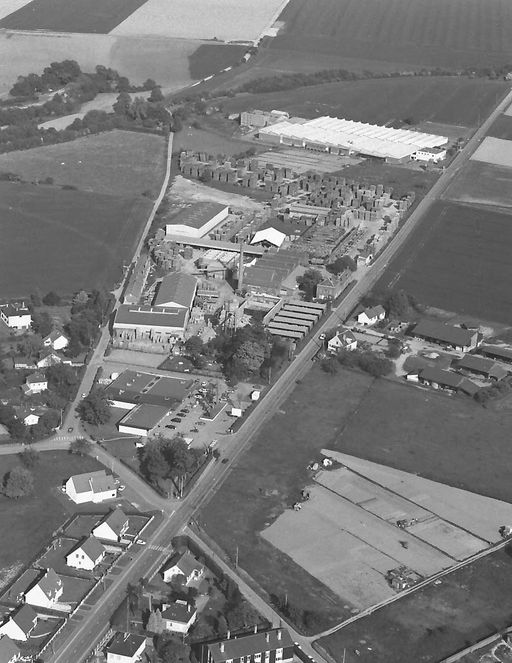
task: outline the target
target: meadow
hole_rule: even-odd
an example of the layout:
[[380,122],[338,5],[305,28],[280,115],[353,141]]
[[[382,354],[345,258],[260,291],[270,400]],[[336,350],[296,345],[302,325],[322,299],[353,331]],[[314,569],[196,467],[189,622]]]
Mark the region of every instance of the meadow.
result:
[[31,292],[55,290],[62,294],[70,294],[79,290],[114,286],[121,278],[123,264],[131,260],[133,250],[152,203],[148,198],[106,195],[43,185],[15,184],[0,182],[0,213],[2,220],[2,241],[0,245],[0,280],[4,297],[27,297]]
[[475,126],[482,117],[486,117],[508,89],[507,82],[457,77],[400,77],[333,83],[263,94],[242,94],[223,103],[229,113],[258,108],[264,110],[280,109],[301,117],[312,118],[321,115],[329,115],[368,122],[385,123],[408,118],[416,122],[428,121],[468,126]]
[[80,138],[74,141],[0,155],[0,172],[9,172],[17,174],[25,181],[33,182],[51,177],[56,185],[70,185],[87,192],[133,197],[149,190],[156,196],[164,176],[166,152],[165,138],[152,134],[115,130],[106,133]]
[[479,0],[429,0],[341,0],[291,0],[279,18],[285,25],[270,45],[270,49],[319,54],[327,54],[366,60],[400,62],[404,66],[417,65],[449,67],[482,66],[505,63],[512,60],[512,48],[509,37],[512,27],[512,5],[498,0],[488,0],[484,4]]
[[390,287],[402,289],[414,295],[424,304],[489,321],[510,324],[512,317],[512,301],[510,297],[510,284],[512,280],[512,266],[509,248],[512,241],[512,215],[489,208],[438,201],[432,205],[415,231],[402,246],[377,284],[375,290],[384,290]]

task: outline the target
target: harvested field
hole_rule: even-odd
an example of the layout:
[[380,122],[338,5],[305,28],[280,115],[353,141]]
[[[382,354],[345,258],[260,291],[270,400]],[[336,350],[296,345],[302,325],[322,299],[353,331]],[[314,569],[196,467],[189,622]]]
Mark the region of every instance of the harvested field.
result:
[[469,203],[502,207],[512,207],[512,168],[498,166],[476,161],[468,161],[448,188],[443,197],[447,199],[464,203]]
[[0,172],[14,172],[26,181],[43,180],[48,177],[53,177],[55,185],[70,185],[84,191],[117,196],[125,195],[132,198],[150,189],[156,195],[161,185],[165,169],[166,145],[163,137],[151,134],[116,130],[81,138],[74,141],[0,155]]
[[3,0],[0,9],[0,19],[2,19],[7,16],[8,16],[30,2],[32,0]]
[[477,125],[481,117],[486,117],[510,87],[505,81],[490,81],[483,79],[470,79],[459,77],[401,77],[333,83],[300,88],[293,90],[260,94],[244,94],[224,101],[225,110],[230,113],[257,108],[264,110],[280,109],[301,117],[312,118],[322,115],[328,115],[381,124],[409,118],[415,123],[427,121],[448,124],[463,125],[467,127]]
[[[3,241],[0,245],[0,280],[4,297],[27,297],[31,292],[55,290],[62,294],[70,294],[78,290],[112,286],[121,279],[123,262],[131,259],[133,249],[152,203],[146,198],[123,197],[43,186],[0,183],[0,212],[2,216]],[[19,264],[24,264],[22,271]]]
[[422,303],[449,311],[475,316],[481,319],[509,324],[512,319],[512,303],[510,299],[510,284],[512,280],[512,263],[510,259],[510,246],[512,242],[512,216],[507,213],[482,207],[437,201],[429,210],[418,227],[403,245],[376,286],[376,290],[383,290],[389,287],[401,288],[417,297]]
[[113,30],[113,34],[126,35],[157,35],[173,38],[229,41],[242,41],[249,42],[256,41],[268,26],[272,25],[289,0],[258,0],[257,4],[249,0],[216,0],[213,6],[211,0],[148,0],[141,7]]
[[86,3],[81,0],[33,0],[1,20],[0,21],[0,28],[18,30],[46,30],[58,32],[89,33],[107,34],[115,27],[147,1],[145,0],[111,0],[107,3],[102,0],[90,0]]
[[482,142],[470,158],[473,161],[477,161],[491,164],[499,166],[512,167],[512,141],[494,137],[486,136]]
[[413,662],[435,663],[509,626],[512,609],[512,548],[509,546],[445,576],[439,585],[432,584],[343,628],[332,635],[317,641],[340,663],[409,663]]
[[85,71],[93,71],[98,63],[115,69],[135,83],[140,84],[150,77],[163,86],[164,91],[173,91],[191,83],[188,58],[202,43],[196,40],[145,39],[104,35],[26,33],[0,32],[0,94],[5,94],[12,86],[18,75],[26,75],[31,72],[39,72],[53,61],[60,61],[66,58],[75,59]]
[[406,66],[418,64],[434,66],[457,67],[498,64],[509,61],[512,53],[509,35],[512,29],[512,6],[499,0],[490,0],[483,4],[478,0],[433,0],[426,2],[419,0],[318,0],[313,3],[308,0],[292,0],[279,18],[286,25],[271,43],[271,49],[336,55],[346,57],[398,62]]

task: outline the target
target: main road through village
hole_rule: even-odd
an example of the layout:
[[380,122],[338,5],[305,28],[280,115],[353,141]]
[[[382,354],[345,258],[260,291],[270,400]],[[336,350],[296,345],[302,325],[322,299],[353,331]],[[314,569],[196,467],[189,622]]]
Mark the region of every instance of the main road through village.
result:
[[[170,553],[171,538],[185,531],[191,534],[187,527],[196,511],[207,502],[227,477],[233,465],[251,442],[260,428],[277,410],[293,389],[296,383],[309,369],[312,361],[319,348],[318,335],[346,319],[363,295],[368,292],[381,276],[392,258],[399,252],[431,204],[440,197],[474,151],[496,118],[512,101],[512,90],[503,99],[478,129],[414,210],[400,230],[336,308],[332,310],[316,333],[303,348],[235,434],[226,437],[223,449],[224,463],[211,463],[187,497],[183,501],[167,500],[159,496],[143,481],[99,446],[94,446],[93,453],[102,462],[116,472],[136,497],[138,505],[143,508],[160,510],[164,519],[147,542],[146,546],[133,554],[127,565],[112,580],[92,610],[82,614],[67,638],[54,652],[51,659],[52,663],[79,663],[87,657],[103,633],[111,615],[123,597],[127,584],[136,582],[141,576],[148,577],[156,571]],[[109,340],[109,329],[106,325],[84,374],[76,399],[65,416],[61,431],[73,428],[73,434],[61,433],[34,445],[39,451],[65,449],[81,430],[75,410],[82,393],[87,393],[92,388],[96,371],[101,365]],[[271,622],[278,623],[279,617],[229,566],[225,569],[235,577],[242,591]],[[143,231],[134,255],[135,262],[138,258],[158,205],[168,185],[172,142],[172,133],[169,141],[167,170],[162,189]],[[306,652],[322,663],[325,659],[312,648],[314,638],[302,636],[290,628],[292,636]],[[11,444],[0,446],[0,454],[17,453],[23,449],[22,445]],[[124,283],[115,293],[117,308]]]

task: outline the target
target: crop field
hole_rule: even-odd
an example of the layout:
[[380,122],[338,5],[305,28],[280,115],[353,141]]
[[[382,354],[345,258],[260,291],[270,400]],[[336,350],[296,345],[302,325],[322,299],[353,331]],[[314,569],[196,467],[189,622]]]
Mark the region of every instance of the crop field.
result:
[[148,190],[157,193],[163,180],[165,165],[166,147],[164,138],[157,135],[115,130],[110,132],[78,139],[74,141],[0,155],[0,172],[10,172],[19,175],[23,180],[31,182],[52,177],[56,185],[70,185],[84,191],[117,196],[128,196],[132,198]]
[[452,77],[402,77],[334,83],[255,95],[241,95],[224,103],[226,110],[231,113],[256,108],[264,110],[280,109],[299,116],[309,118],[326,115],[382,124],[408,118],[416,122],[430,121],[440,123],[470,126],[475,126],[481,117],[485,117],[499,101],[509,87],[505,81],[493,81]]
[[496,137],[501,139],[512,140],[512,117],[508,114],[501,114],[496,120],[491,127],[488,132],[488,136]]
[[146,197],[124,197],[73,190],[64,190],[57,187],[2,183],[0,185],[0,212],[2,220],[2,241],[0,245],[0,280],[4,297],[27,297],[31,292],[55,290],[62,294],[70,294],[82,288],[87,290],[97,287],[111,287],[121,278],[124,260],[129,261],[140,231],[147,217],[151,203]]
[[86,3],[81,0],[32,0],[32,1],[0,20],[0,28],[19,30],[47,30],[59,32],[90,33],[106,34],[146,2],[146,0],[111,0],[107,3],[102,0],[90,0]]
[[270,45],[271,49],[335,55],[369,60],[400,62],[404,65],[420,65],[455,67],[501,64],[511,60],[512,52],[509,36],[512,29],[512,5],[501,0],[488,0],[484,4],[479,0],[429,0],[344,0],[292,0],[278,19],[286,24]]
[[512,207],[512,168],[498,166],[476,161],[468,161],[458,175],[449,186],[443,197],[450,200],[466,203],[485,205],[492,205],[500,207]]
[[231,66],[240,62],[247,49],[246,46],[231,44],[224,44],[204,43],[195,51],[189,57],[190,76],[194,79],[201,79],[221,71],[225,68]]
[[474,161],[487,163],[499,166],[512,167],[512,141],[494,137],[486,136],[482,142],[475,151],[470,158]]
[[3,0],[3,1],[0,7],[0,20],[7,16],[11,14],[30,2],[30,0]]
[[213,3],[209,0],[147,0],[142,6],[114,29],[112,34],[125,35],[157,35],[171,38],[217,40],[228,42],[237,41],[251,42],[259,39],[262,32],[271,26],[289,0],[260,0],[256,3],[251,0],[217,0]]
[[432,584],[381,609],[343,628],[332,635],[317,641],[340,663],[409,663],[413,662],[435,663],[509,626],[512,609],[512,546],[507,547],[443,577],[439,585]]
[[510,284],[512,280],[512,263],[510,259],[510,246],[512,242],[512,215],[484,207],[438,202],[430,208],[422,222],[403,245],[376,286],[376,290],[383,290],[389,287],[400,288],[416,296],[422,303],[456,313],[475,316],[481,319],[509,324],[512,319],[512,302],[510,296]]

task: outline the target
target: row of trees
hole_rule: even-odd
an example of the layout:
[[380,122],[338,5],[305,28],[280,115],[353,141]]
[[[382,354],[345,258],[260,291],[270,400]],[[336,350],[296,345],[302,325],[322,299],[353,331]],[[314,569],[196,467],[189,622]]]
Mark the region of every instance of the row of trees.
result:
[[360,350],[348,351],[342,350],[334,357],[323,360],[321,365],[323,370],[327,373],[333,375],[337,372],[339,364],[347,367],[358,368],[363,371],[376,378],[382,377],[389,374],[393,371],[393,364],[391,360],[376,353],[369,350]]
[[140,470],[147,481],[162,491],[179,494],[181,484],[185,481],[200,467],[203,457],[202,451],[194,448],[188,448],[183,438],[179,436],[169,439],[159,435],[149,440],[140,452]]

